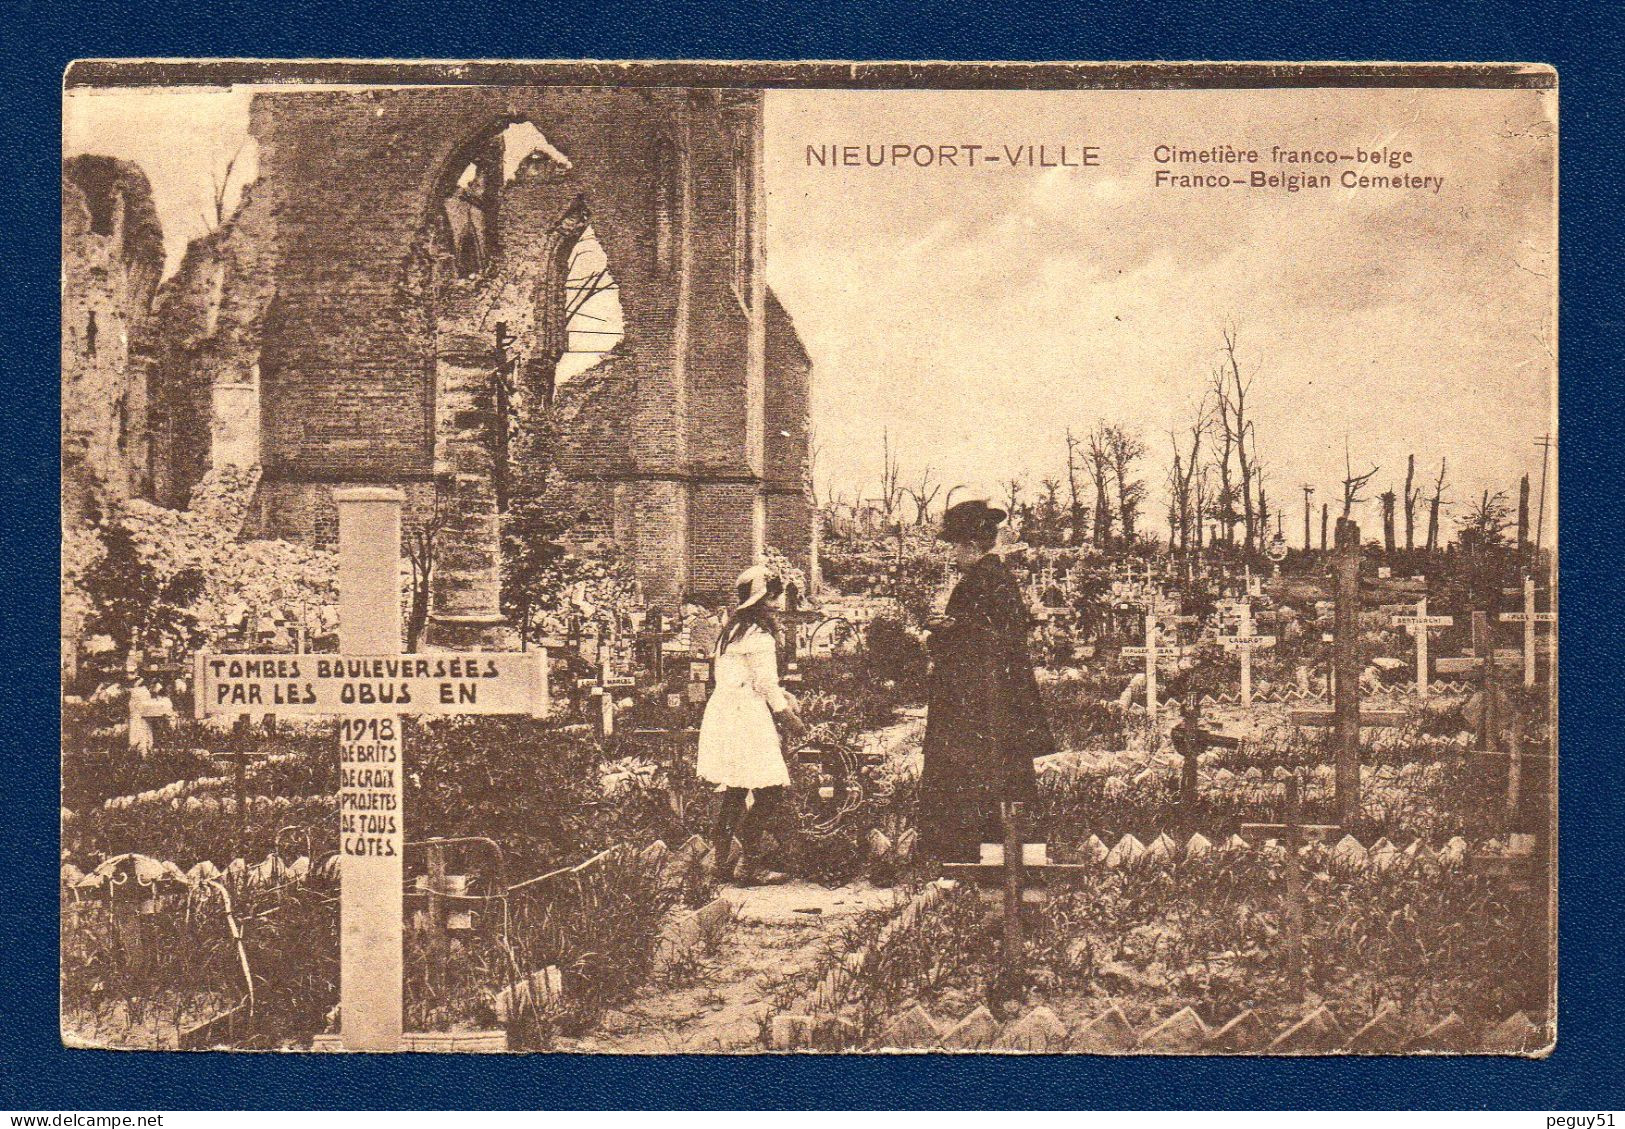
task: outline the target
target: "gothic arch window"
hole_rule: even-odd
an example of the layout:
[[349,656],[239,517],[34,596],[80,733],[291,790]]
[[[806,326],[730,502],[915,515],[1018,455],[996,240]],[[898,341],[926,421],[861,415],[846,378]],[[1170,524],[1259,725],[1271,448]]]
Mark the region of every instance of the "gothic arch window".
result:
[[485,274],[500,246],[500,208],[503,189],[518,180],[561,175],[571,169],[570,159],[552,145],[533,122],[521,120],[506,123],[462,150],[452,168],[456,172],[440,190],[436,222],[444,248],[453,263],[455,278],[470,278]]
[[593,228],[592,217],[583,198],[577,197],[552,227],[534,297],[533,338],[522,363],[524,393],[550,406],[558,389],[604,361],[624,338],[624,319],[617,281],[612,273],[607,253]]
[[606,252],[589,222],[572,249],[563,285],[565,349],[556,369],[555,386],[560,385],[600,363],[624,338],[624,318],[619,295],[619,287],[610,271]]
[[462,170],[452,188],[441,201],[443,231],[456,278],[479,276],[487,268],[495,249],[495,211],[496,195],[491,186],[491,159],[487,153],[483,158],[469,162]]

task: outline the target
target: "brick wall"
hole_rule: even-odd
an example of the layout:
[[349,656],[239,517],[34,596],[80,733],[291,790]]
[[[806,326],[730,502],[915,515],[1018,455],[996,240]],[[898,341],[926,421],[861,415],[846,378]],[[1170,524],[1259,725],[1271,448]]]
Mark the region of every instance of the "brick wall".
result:
[[699,592],[715,592],[730,588],[738,574],[756,561],[764,547],[763,532],[758,523],[761,495],[755,482],[697,483],[693,486],[689,506],[689,528],[690,588]]
[[261,401],[262,333],[276,337],[274,302],[276,278],[270,208],[264,196],[250,186],[235,215],[217,230],[191,242],[176,274],[163,285],[157,299],[151,335],[137,350],[147,369],[152,390],[152,498],[169,506],[185,506],[196,483],[213,465],[261,454],[260,440],[215,444],[225,437],[216,414],[217,389],[253,390],[252,399],[261,405],[260,429],[279,414],[280,405]]
[[[312,482],[261,480],[244,533],[245,539],[268,538],[287,539],[331,549],[337,546],[337,512],[332,492],[349,487],[380,485],[376,479],[332,482]],[[402,518],[403,532],[420,526],[433,515],[435,493],[432,481],[395,483],[405,495]]]
[[[545,363],[561,345],[558,326],[541,313],[540,294],[569,218],[585,208],[618,286],[626,337],[600,367],[578,378],[574,414],[561,438],[558,466],[578,481],[583,505],[625,545],[651,595],[671,600],[692,584],[728,584],[761,547],[769,521],[779,523],[781,548],[796,553],[793,508],[765,502],[761,482],[799,482],[805,461],[806,361],[782,308],[768,298],[762,260],[761,102],[759,93],[549,87],[274,92],[256,96],[250,114],[261,176],[246,207],[222,232],[196,246],[170,290],[164,339],[154,358],[168,407],[164,499],[178,504],[208,462],[209,395],[252,365],[259,379],[264,479],[257,508],[264,533],[330,543],[335,526],[330,493],[336,484],[393,482],[427,498],[432,477],[469,469],[450,445],[467,438],[479,406],[454,407],[470,372],[496,363],[496,322],[505,325],[518,355]],[[508,181],[491,207],[493,260],[479,276],[458,278],[442,229],[444,200],[470,161],[492,168],[494,138],[517,121],[530,121],[566,159]],[[486,537],[495,524],[481,517],[456,535]],[[777,308],[777,343],[769,345],[767,323]],[[463,492],[483,508],[488,491]]]
[[764,495],[767,544],[784,552],[797,567],[811,580],[813,572],[812,532],[813,508],[806,494],[800,491],[788,492],[769,492]]

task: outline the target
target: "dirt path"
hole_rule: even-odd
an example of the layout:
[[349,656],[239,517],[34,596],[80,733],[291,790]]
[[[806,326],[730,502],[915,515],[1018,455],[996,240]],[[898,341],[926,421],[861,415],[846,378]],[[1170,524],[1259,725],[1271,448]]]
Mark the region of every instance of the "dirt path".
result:
[[760,1050],[775,996],[811,989],[817,962],[827,945],[864,911],[890,909],[903,901],[901,892],[860,882],[831,889],[805,881],[766,887],[723,886],[719,893],[733,909],[733,920],[715,942],[670,958],[630,1004],[607,1013],[597,1031],[579,1039],[561,1040],[557,1049],[590,1053],[708,1053]]
[[[832,888],[804,881],[761,887],[722,886],[717,893],[732,908],[732,920],[709,941],[663,954],[654,977],[629,1004],[608,1012],[592,1034],[559,1042],[559,1049],[591,1053],[707,1053],[760,1050],[774,1004],[812,989],[819,958],[863,912],[899,908],[907,898],[900,891],[860,881]],[[882,754],[893,772],[917,772],[924,727],[924,709],[903,709],[895,723],[861,735],[863,749]],[[668,937],[682,933],[682,915],[668,925]]]

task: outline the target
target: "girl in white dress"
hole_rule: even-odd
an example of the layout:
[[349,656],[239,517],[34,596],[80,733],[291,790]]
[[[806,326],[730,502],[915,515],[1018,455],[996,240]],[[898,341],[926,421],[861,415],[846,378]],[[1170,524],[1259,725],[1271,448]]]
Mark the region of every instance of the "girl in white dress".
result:
[[[700,778],[716,785],[721,793],[711,838],[720,876],[737,874],[742,885],[782,881],[785,875],[759,869],[756,854],[764,828],[780,805],[790,780],[776,718],[794,733],[803,729],[795,700],[783,690],[778,681],[775,626],[769,608],[782,590],[782,581],[760,565],[743,571],[736,582],[737,605],[720,634],[713,652],[715,684],[701,723],[696,771]],[[741,846],[736,855],[733,847],[736,835]]]

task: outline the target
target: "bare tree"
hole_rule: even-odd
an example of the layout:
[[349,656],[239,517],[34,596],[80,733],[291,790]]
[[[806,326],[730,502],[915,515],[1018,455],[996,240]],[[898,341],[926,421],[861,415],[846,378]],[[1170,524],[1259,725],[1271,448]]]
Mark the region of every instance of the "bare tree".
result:
[[1439,521],[1446,481],[1446,460],[1441,457],[1441,467],[1429,505],[1429,517],[1426,547],[1427,551],[1432,552],[1438,548]]
[[1111,456],[1108,436],[1110,427],[1103,421],[1099,421],[1089,437],[1087,470],[1095,492],[1093,527],[1093,542],[1096,549],[1103,550],[1109,547],[1114,523],[1114,513],[1110,501],[1110,482]]
[[1112,475],[1117,491],[1118,516],[1124,544],[1129,545],[1134,542],[1137,516],[1147,490],[1143,481],[1133,477],[1133,464],[1147,452],[1146,445],[1133,433],[1117,424],[1108,429],[1107,442]]
[[1078,462],[1081,444],[1068,427],[1065,438],[1067,453],[1067,480],[1069,495],[1069,517],[1071,526],[1068,544],[1075,545],[1081,544],[1087,523],[1085,506],[1083,505],[1078,474]]
[[1229,420],[1229,403],[1224,367],[1216,367],[1212,375],[1216,414],[1210,414],[1209,421],[1214,433],[1214,467],[1218,473],[1217,491],[1213,500],[1213,516],[1219,521],[1222,538],[1226,544],[1234,544],[1235,497],[1231,477],[1235,438]]
[[1199,553],[1204,546],[1204,521],[1210,502],[1209,471],[1205,467],[1197,474],[1191,516],[1195,537],[1195,546]]
[[1529,548],[1530,516],[1530,479],[1527,473],[1520,477],[1517,526],[1517,549],[1520,555],[1526,554]]
[[1361,475],[1354,475],[1351,466],[1347,438],[1345,436],[1345,477],[1343,481],[1343,501],[1342,518],[1349,518],[1354,505],[1364,501],[1361,493],[1372,477],[1379,471],[1380,467],[1374,464],[1371,470]]
[[1202,507],[1193,495],[1198,473],[1202,436],[1210,425],[1211,414],[1205,393],[1198,405],[1195,419],[1189,430],[1189,451],[1182,453],[1179,440],[1171,430],[1168,436],[1174,453],[1169,475],[1170,509],[1170,544],[1181,554],[1190,549],[1192,520],[1196,522],[1198,547],[1201,536]]
[[1470,549],[1492,548],[1501,546],[1505,541],[1505,531],[1513,525],[1512,511],[1505,492],[1499,491],[1492,494],[1486,487],[1480,499],[1474,502],[1458,522],[1458,539]]
[[1019,500],[1024,487],[1023,481],[1018,477],[1012,477],[1004,483],[1006,506],[1010,520],[1014,522],[1019,510]]
[[1238,334],[1235,325],[1222,328],[1225,357],[1216,373],[1215,387],[1219,400],[1220,424],[1225,434],[1225,462],[1233,450],[1236,456],[1244,533],[1244,546],[1249,553],[1256,548],[1260,533],[1256,512],[1253,480],[1256,475],[1256,444],[1249,441],[1253,439],[1254,423],[1247,415],[1247,397],[1252,384],[1252,379],[1243,377],[1237,352]]
[[226,203],[236,165],[243,152],[243,144],[237,149],[227,161],[223,171],[219,173],[211,172],[211,213],[205,214],[204,219],[206,230],[212,233],[224,225],[228,214]]
[[1399,498],[1396,492],[1391,488],[1378,495],[1382,508],[1385,554],[1391,558],[1396,552],[1396,506]]
[[1415,456],[1412,452],[1408,457],[1404,490],[1402,500],[1405,534],[1405,547],[1408,552],[1414,550],[1414,524],[1416,503],[1420,500],[1422,491],[1419,487],[1414,487]]
[[1312,497],[1316,489],[1312,484],[1304,483],[1300,487],[1304,494],[1303,541],[1303,547],[1306,554],[1311,550],[1311,525]]
[[432,579],[435,563],[436,543],[450,516],[450,510],[440,490],[436,486],[431,512],[424,521],[408,528],[403,539],[411,570],[411,603],[406,628],[406,651],[415,652],[429,617]]
[[1256,547],[1262,550],[1269,534],[1269,516],[1270,512],[1266,489],[1266,469],[1256,450],[1256,429],[1252,429],[1250,436],[1252,473],[1257,492],[1256,513]]
[[879,501],[884,520],[888,525],[892,524],[903,493],[899,460],[896,452],[892,447],[889,440],[889,431],[883,430],[883,460]]
[[927,464],[920,476],[918,487],[905,487],[904,491],[913,502],[915,509],[914,523],[919,526],[926,521],[930,508],[943,487],[940,482],[933,482],[934,468]]
[[1061,543],[1060,535],[1065,522],[1065,511],[1061,502],[1061,481],[1057,476],[1047,475],[1040,479],[1036,501],[1022,505],[1023,528],[1026,540],[1037,545],[1056,545]]
[[809,492],[816,505],[818,495],[819,481],[823,450],[823,445],[815,425],[809,423],[806,471]]

